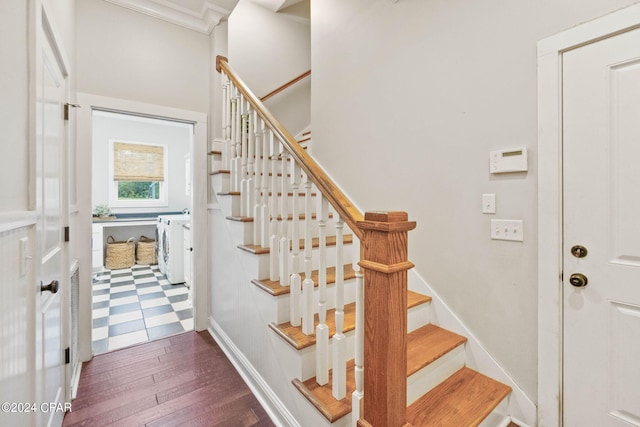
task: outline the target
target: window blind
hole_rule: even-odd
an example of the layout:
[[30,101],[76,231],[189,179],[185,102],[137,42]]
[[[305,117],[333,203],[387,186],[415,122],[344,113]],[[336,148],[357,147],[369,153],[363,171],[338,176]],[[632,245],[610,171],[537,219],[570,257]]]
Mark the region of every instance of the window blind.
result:
[[164,147],[156,145],[147,145],[118,142],[114,142],[114,180],[119,181],[138,181],[145,182],[164,181]]

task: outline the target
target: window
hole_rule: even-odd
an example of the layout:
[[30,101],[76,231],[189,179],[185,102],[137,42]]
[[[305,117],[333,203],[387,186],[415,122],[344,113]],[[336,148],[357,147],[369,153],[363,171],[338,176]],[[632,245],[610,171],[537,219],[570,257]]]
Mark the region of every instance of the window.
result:
[[167,193],[168,184],[167,175],[168,150],[166,145],[110,140],[109,159],[109,193],[110,205],[116,207],[144,207],[167,206],[168,202]]

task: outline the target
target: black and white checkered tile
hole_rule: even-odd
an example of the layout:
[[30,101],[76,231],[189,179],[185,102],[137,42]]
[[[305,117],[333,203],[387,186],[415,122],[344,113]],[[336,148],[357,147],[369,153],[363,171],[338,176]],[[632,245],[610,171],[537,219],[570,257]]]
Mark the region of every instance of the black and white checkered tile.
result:
[[93,353],[97,354],[164,337],[193,329],[193,310],[188,298],[188,288],[183,284],[171,285],[156,266],[136,266],[131,268],[101,272],[94,277],[93,284]]

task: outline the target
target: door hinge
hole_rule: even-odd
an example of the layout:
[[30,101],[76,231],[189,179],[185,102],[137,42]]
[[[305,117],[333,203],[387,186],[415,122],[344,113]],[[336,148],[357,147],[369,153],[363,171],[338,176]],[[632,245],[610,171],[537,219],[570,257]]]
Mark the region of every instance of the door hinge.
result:
[[76,108],[80,108],[82,107],[78,104],[66,103],[64,105],[64,120],[68,121],[69,119],[69,108],[72,107]]
[[70,228],[69,226],[65,226],[64,229],[64,240],[65,242],[69,242],[70,240]]
[[65,349],[65,364],[69,364],[70,362],[70,348],[68,347],[66,348]]

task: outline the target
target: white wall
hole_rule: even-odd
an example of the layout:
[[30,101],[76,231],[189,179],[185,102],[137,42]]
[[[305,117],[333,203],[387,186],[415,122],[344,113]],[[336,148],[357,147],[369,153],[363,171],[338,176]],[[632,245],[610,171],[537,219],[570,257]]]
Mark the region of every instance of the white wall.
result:
[[192,134],[192,126],[181,123],[166,121],[102,112],[94,112],[93,117],[92,176],[92,207],[101,204],[109,204],[108,188],[109,184],[109,140],[129,141],[163,145],[167,145],[168,167],[167,179],[169,184],[168,191],[168,206],[164,207],[130,208],[112,208],[112,213],[167,212],[176,212],[190,207],[190,197],[185,194],[185,155],[189,153]]
[[0,211],[26,210],[28,203],[28,119],[29,115],[28,100],[28,81],[29,77],[28,54],[27,6],[26,2],[4,2],[0,3],[0,54],[6,66],[0,67],[0,132],[2,138],[0,145],[0,191]]
[[[362,210],[405,210],[419,225],[410,235],[410,258],[419,274],[435,289],[535,402],[537,391],[537,280],[536,153],[537,133],[536,100],[536,41],[569,27],[634,2],[630,0],[612,0],[517,2],[504,0],[414,1],[325,0],[312,2],[312,118],[315,156]],[[525,146],[530,150],[529,173],[489,175],[488,158],[490,150]],[[491,218],[524,219],[524,243],[489,240]],[[481,194],[497,194],[497,215],[481,214]]]
[[[229,18],[228,31],[228,58],[231,66],[254,93],[258,97],[263,96],[285,83],[311,69],[310,46],[310,31],[309,20],[304,18],[308,7],[307,1],[275,13],[249,0],[240,0]],[[310,124],[310,87],[307,80],[282,93],[269,102],[268,107],[290,132],[294,135]],[[294,106],[292,115],[290,107]]]
[[77,2],[76,20],[77,40],[78,91],[81,92],[168,106],[207,113],[209,106],[209,36],[99,0],[83,0]]
[[218,55],[228,57],[228,22],[225,21],[215,26],[210,36],[210,51],[211,71],[210,78],[211,92],[210,107],[209,126],[211,139],[222,137],[222,131],[221,127],[222,115],[220,111],[222,103],[222,90],[221,86],[222,82],[221,74],[215,70],[216,58]]

